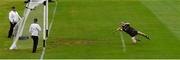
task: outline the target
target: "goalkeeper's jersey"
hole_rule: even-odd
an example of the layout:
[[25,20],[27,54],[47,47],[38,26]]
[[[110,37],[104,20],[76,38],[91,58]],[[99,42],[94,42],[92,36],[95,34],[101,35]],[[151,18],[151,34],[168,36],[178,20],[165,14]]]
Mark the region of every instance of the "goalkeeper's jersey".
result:
[[122,30],[127,33],[132,37],[136,36],[138,34],[137,30],[133,29],[135,28],[130,27],[130,25],[128,24],[126,24],[122,26]]

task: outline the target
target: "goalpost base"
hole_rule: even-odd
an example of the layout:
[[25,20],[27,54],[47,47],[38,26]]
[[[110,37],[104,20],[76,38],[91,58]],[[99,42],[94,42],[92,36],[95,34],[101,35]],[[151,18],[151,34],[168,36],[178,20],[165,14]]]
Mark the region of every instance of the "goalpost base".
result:
[[29,38],[29,36],[21,36],[20,35],[19,40],[28,40]]
[[13,44],[9,49],[9,50],[13,50],[17,49],[16,44]]

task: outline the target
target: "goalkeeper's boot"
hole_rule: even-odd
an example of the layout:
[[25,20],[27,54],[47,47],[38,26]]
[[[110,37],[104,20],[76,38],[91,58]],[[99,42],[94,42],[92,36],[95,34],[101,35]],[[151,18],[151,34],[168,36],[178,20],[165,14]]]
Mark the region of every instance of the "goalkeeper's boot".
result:
[[146,34],[144,37],[149,40],[150,40],[150,39]]

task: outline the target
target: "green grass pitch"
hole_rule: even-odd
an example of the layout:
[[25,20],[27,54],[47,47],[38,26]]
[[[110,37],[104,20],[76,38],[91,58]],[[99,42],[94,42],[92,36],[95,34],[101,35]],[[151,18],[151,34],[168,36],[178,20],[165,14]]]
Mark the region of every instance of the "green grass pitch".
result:
[[[58,4],[57,13],[56,11],[55,20],[49,38],[47,41],[47,48],[45,56],[46,59],[50,58],[61,59],[67,58],[74,59],[89,59],[87,58],[96,59],[116,59],[114,58],[121,59],[128,58],[126,59],[134,58],[132,59],[141,58],[152,58],[150,59],[157,58],[174,58],[179,59],[180,57],[180,18],[180,0],[57,0]],[[11,6],[15,5],[20,15],[23,15],[24,5],[23,0],[1,0],[0,5],[0,59],[9,58],[15,59],[22,58],[32,58],[36,59],[40,58],[41,53],[42,49],[41,44],[43,42],[40,42],[38,50],[36,54],[31,53],[31,48],[24,49],[20,48],[17,50],[8,50],[12,42],[12,39],[8,39],[7,36],[9,25],[8,15]],[[127,34],[123,33],[126,46],[126,52],[123,52],[121,39],[119,32],[115,31],[121,21],[126,21],[131,23],[136,29],[146,33],[151,37],[151,40],[146,40],[145,38],[138,36],[141,41],[136,45],[132,45],[130,37]],[[52,16],[52,11],[54,7],[54,3],[50,3],[49,7],[50,9],[50,19]],[[27,43],[23,45],[29,45],[26,47],[33,47],[30,39]]]

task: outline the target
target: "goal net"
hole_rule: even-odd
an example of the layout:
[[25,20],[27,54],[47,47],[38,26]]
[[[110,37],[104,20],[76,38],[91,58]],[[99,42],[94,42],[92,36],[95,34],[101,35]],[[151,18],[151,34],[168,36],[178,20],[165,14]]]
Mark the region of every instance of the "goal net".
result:
[[[38,19],[38,23],[41,27],[42,31],[41,30],[39,37],[39,42],[42,42],[43,38],[43,33],[45,34],[43,31],[44,31],[43,28],[44,28],[43,24],[44,20],[43,16],[44,18],[44,6],[43,4],[45,0],[29,0],[29,1],[26,5],[22,19],[21,19],[15,27],[14,29],[14,33],[13,33],[14,35],[13,42],[10,48],[9,48],[10,50],[18,48],[23,49],[25,49],[32,48],[32,44],[33,44],[31,37],[31,33],[29,32],[29,28],[31,24],[32,24],[34,19],[36,18]],[[42,47],[42,45],[40,45],[41,44],[43,43],[39,43],[39,45],[39,47]]]

